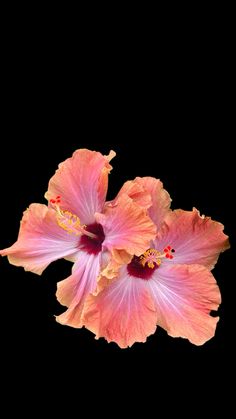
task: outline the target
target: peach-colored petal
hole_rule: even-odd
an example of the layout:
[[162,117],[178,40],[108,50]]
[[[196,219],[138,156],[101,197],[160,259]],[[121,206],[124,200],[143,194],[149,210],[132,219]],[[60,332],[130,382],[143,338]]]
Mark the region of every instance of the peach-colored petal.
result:
[[[148,211],[149,215],[158,228],[159,229],[165,217],[169,211],[171,202],[171,199],[168,193],[163,187],[163,185],[161,181],[152,177],[136,177],[133,181],[129,181],[125,182],[118,194],[118,197],[125,193],[136,202],[136,203],[144,208],[149,208]],[[116,202],[116,200],[113,201]]]
[[117,249],[113,249],[111,253],[112,253],[112,256],[111,263],[115,265],[116,263],[118,267],[119,266],[123,264],[128,264],[131,260],[133,256],[134,255],[130,255],[126,250],[122,249],[121,250]]
[[107,203],[107,205],[111,206],[116,204],[117,200],[122,194],[126,194],[127,195],[139,205],[144,208],[148,209],[152,204],[152,199],[150,194],[148,190],[145,189],[141,182],[137,181],[141,178],[137,178],[135,179],[130,181],[126,181],[121,188],[116,197],[113,201]]
[[117,277],[119,274],[120,269],[122,265],[126,265],[131,262],[133,256],[123,250],[114,250],[110,253],[111,252],[103,252],[102,255],[102,259],[104,259],[104,253],[107,253],[109,255],[103,263],[101,267],[101,271],[99,276],[97,280],[97,286],[94,292],[93,291],[93,295],[96,295],[100,293],[106,286],[110,285],[113,281],[117,280]]
[[55,211],[44,205],[38,204],[32,204],[24,213],[21,223],[18,239],[15,244],[10,247],[0,251],[1,256],[8,256],[9,262],[16,266],[21,266],[30,271],[41,274],[43,271],[51,262],[61,258],[70,257],[76,254],[78,250],[77,246],[78,242],[78,238],[68,233],[59,226],[56,219]]
[[81,251],[78,259],[73,268],[72,275],[63,281],[59,282],[57,286],[57,291],[56,295],[59,302],[63,305],[67,306],[69,308],[63,313],[55,318],[57,321],[62,324],[78,328],[82,327],[81,320],[81,315],[86,297],[96,289],[97,281],[100,272],[101,254],[95,255],[90,255]]
[[84,149],[80,149],[75,151],[72,157],[60,164],[58,169],[49,182],[48,190],[45,195],[46,199],[50,200],[59,195],[61,198],[61,207],[77,215],[83,224],[90,224],[94,222],[94,213],[102,211],[105,201],[108,183],[108,175],[112,167],[108,162],[116,155],[112,150],[108,156],[103,156],[101,153]]
[[200,265],[172,265],[165,264],[155,271],[152,278],[148,283],[148,285],[152,294],[157,312],[157,324],[164,328],[173,337],[182,337],[187,339],[196,345],[201,345],[214,336],[217,322],[220,318],[210,316],[210,310],[217,310],[221,300],[220,291],[212,274],[204,267]]
[[112,207],[107,207],[104,214],[96,214],[96,221],[102,225],[105,235],[105,239],[103,243],[104,247],[111,251],[114,249],[124,250],[129,253],[139,255],[143,253],[149,246],[151,241],[156,235],[156,228],[149,217],[147,216],[146,211],[142,208],[126,195],[123,194],[118,198],[116,206]]
[[141,178],[137,177],[137,182],[142,185],[142,186],[151,196],[152,200],[152,204],[148,211],[151,218],[156,225],[158,230],[160,227],[165,217],[168,213],[170,209],[171,199],[167,191],[163,187],[163,183],[158,179],[151,177],[145,177]]
[[85,303],[83,317],[84,325],[95,334],[97,339],[103,336],[108,342],[115,341],[122,349],[132,345],[136,342],[145,342],[147,337],[155,332],[156,328],[156,312],[145,282],[138,278],[132,278],[128,275],[125,267],[123,267],[119,278],[112,283],[96,296],[90,295]]
[[201,264],[210,269],[213,268],[221,252],[229,248],[228,236],[223,233],[223,225],[218,222],[216,222],[207,217],[200,216],[199,212],[195,209],[192,211],[177,210],[169,213],[166,218],[161,230],[158,234],[155,243],[155,247],[161,251],[168,245],[175,249],[174,257],[171,263]]

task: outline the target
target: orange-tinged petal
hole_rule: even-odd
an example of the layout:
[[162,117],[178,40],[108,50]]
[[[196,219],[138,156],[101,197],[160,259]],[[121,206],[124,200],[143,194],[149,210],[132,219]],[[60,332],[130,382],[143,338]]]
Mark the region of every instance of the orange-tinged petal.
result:
[[152,200],[152,204],[148,211],[149,215],[153,221],[156,225],[158,230],[160,228],[163,222],[165,217],[170,210],[171,200],[169,193],[163,188],[163,183],[158,179],[151,177],[147,177],[139,178],[138,176],[137,181],[144,189],[146,191],[150,194]]
[[209,269],[212,269],[217,261],[220,253],[229,248],[229,244],[228,237],[223,232],[224,227],[221,223],[214,221],[209,217],[200,216],[199,212],[195,209],[192,211],[188,211],[178,210],[171,212],[166,216],[165,221],[161,229],[158,233],[155,243],[155,247],[161,251],[169,244],[175,251],[172,263],[197,264],[201,264],[205,266]]
[[130,181],[126,181],[121,188],[119,192],[114,200],[108,203],[108,205],[115,205],[116,202],[118,198],[124,194],[128,195],[133,200],[139,205],[144,208],[148,209],[152,204],[152,199],[150,194],[149,191],[144,188],[141,182],[137,180],[141,178],[137,178],[135,179]]
[[105,239],[103,243],[104,247],[111,251],[115,249],[124,250],[130,254],[135,254],[140,255],[150,246],[150,240],[154,239],[156,235],[156,227],[146,213],[146,211],[133,201],[131,198],[124,194],[123,194],[118,198],[116,206],[112,207],[107,207],[104,214],[96,214],[96,221],[102,225],[105,235]]
[[128,274],[122,271],[119,279],[113,282],[96,296],[89,296],[85,303],[83,317],[83,323],[89,330],[96,334],[96,338],[104,337],[109,342],[116,342],[122,349],[132,345],[136,342],[145,342],[147,337],[155,332],[156,328],[156,321],[157,317],[154,304],[144,281],[135,278],[131,278]]
[[214,336],[216,327],[219,317],[212,317],[209,311],[217,309],[221,301],[220,291],[213,276],[209,270],[200,265],[173,265],[167,264],[155,271],[152,278],[148,283],[155,305],[157,313],[157,324],[165,329],[170,336],[186,338],[195,345],[201,345]]
[[80,149],[75,151],[72,157],[60,164],[58,169],[49,182],[48,190],[45,195],[46,199],[50,200],[60,195],[60,205],[64,210],[68,210],[72,213],[78,216],[82,224],[91,224],[95,221],[94,214],[103,210],[108,186],[108,175],[112,168],[109,162],[116,154],[112,150],[108,156],[103,156],[101,153],[84,149]]
[[55,318],[57,321],[62,324],[78,328],[82,327],[81,319],[84,303],[88,295],[96,289],[97,283],[97,279],[100,273],[101,261],[101,254],[95,255],[90,255],[81,251],[79,257],[73,268],[72,275],[66,279],[58,283],[56,296],[59,302],[63,305],[67,306],[69,308],[63,313]]
[[21,266],[28,270],[38,274],[41,274],[46,267],[53,261],[58,259],[67,257],[70,258],[74,256],[78,250],[77,246],[78,242],[78,237],[71,235],[60,227],[57,222],[55,211],[44,205],[38,204],[32,204],[24,213],[21,223],[18,239],[15,244],[10,247],[0,251],[1,256],[8,256],[9,262],[16,266]]
[[[125,193],[131,198],[139,205],[148,210],[149,215],[158,228],[159,229],[165,217],[168,213],[170,208],[171,199],[167,191],[163,187],[162,182],[158,179],[151,177],[136,177],[133,181],[129,181],[125,182],[117,196],[118,197]],[[113,202],[113,205],[116,201],[117,197]]]

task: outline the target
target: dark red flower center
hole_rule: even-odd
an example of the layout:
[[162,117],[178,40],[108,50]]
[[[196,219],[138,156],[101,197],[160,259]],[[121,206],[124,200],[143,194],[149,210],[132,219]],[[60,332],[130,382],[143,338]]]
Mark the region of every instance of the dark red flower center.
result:
[[95,255],[99,253],[102,249],[102,244],[105,238],[105,234],[104,233],[103,228],[100,224],[96,223],[91,224],[86,226],[86,230],[96,235],[96,238],[92,238],[86,235],[85,234],[81,236],[80,241],[80,248],[85,251],[89,254],[93,254]]
[[131,261],[127,266],[127,270],[129,275],[135,277],[140,278],[145,280],[149,280],[151,277],[153,273],[158,267],[158,266],[156,263],[152,268],[147,265],[149,264],[145,264],[145,267],[141,262],[141,261],[140,257],[134,256]]

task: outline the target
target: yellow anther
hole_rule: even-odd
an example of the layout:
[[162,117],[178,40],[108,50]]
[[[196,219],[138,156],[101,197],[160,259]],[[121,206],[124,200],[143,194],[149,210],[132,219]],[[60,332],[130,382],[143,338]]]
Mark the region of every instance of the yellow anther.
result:
[[58,209],[57,212],[57,222],[59,226],[69,233],[72,234],[78,235],[82,233],[81,232],[80,227],[81,227],[79,218],[75,215],[71,213],[68,211],[64,211],[60,209]]
[[161,263],[161,258],[160,260],[161,253],[158,251],[154,249],[150,248],[140,257],[140,262],[144,268],[147,262],[148,267],[152,269],[155,267],[155,264],[159,266]]
[[60,196],[57,196],[56,199],[50,199],[50,203],[52,207],[56,212],[56,219],[59,226],[66,231],[71,234],[80,235],[86,235],[92,239],[96,239],[98,237],[93,233],[91,232],[86,229],[87,227],[86,225],[82,225],[78,216],[72,213],[67,210],[63,210],[61,209],[59,204],[61,201]]

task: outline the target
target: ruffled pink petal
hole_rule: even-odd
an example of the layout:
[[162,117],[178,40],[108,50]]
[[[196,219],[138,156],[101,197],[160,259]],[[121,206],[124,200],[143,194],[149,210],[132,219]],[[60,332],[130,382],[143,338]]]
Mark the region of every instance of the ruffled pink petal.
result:
[[124,194],[128,195],[129,197],[139,205],[144,208],[147,209],[152,205],[152,199],[150,194],[148,190],[146,190],[138,180],[141,178],[137,178],[135,179],[130,181],[126,181],[121,188],[119,192],[114,200],[107,203],[108,206],[114,205],[117,201],[118,198]]
[[62,324],[78,328],[82,327],[81,316],[86,297],[96,289],[98,276],[100,272],[101,254],[95,255],[90,255],[84,252],[80,252],[79,258],[73,268],[72,275],[66,279],[58,283],[56,296],[59,302],[63,305],[67,306],[69,308],[63,313],[55,318],[57,321]]
[[148,281],[148,285],[152,294],[157,312],[157,324],[164,328],[170,336],[186,338],[195,345],[201,345],[214,336],[216,327],[219,317],[211,317],[209,313],[212,309],[216,311],[221,301],[220,291],[212,274],[204,267],[200,265],[171,265],[165,264],[154,272],[152,279]]
[[105,201],[108,184],[108,175],[112,167],[108,162],[116,155],[112,150],[108,156],[103,156],[101,153],[84,149],[79,149],[74,153],[72,157],[60,164],[58,169],[49,182],[48,190],[45,195],[48,200],[53,199],[59,195],[61,198],[61,207],[73,213],[78,216],[83,224],[90,224],[94,222],[94,213],[102,211]]
[[170,209],[171,200],[170,196],[167,191],[163,187],[163,183],[158,179],[151,177],[145,177],[141,178],[139,176],[136,180],[150,195],[152,200],[152,204],[148,211],[149,215],[157,227],[158,230],[162,224],[165,217],[168,213]]
[[47,206],[39,204],[32,204],[24,213],[21,223],[18,239],[15,244],[10,247],[0,251],[1,256],[8,256],[9,262],[16,266],[21,266],[28,270],[41,275],[43,271],[51,262],[61,258],[70,257],[76,254],[78,250],[77,246],[78,242],[78,238],[68,233],[60,227],[57,222],[54,210],[48,208]]
[[123,267],[118,278],[96,296],[90,295],[86,301],[84,308],[83,321],[85,326],[96,335],[96,339],[103,337],[109,342],[116,342],[122,349],[132,345],[136,342],[145,342],[147,337],[155,332],[156,328],[156,321],[157,317],[154,305],[144,281],[138,278],[132,278],[128,275],[125,267]]
[[105,235],[105,239],[103,243],[104,248],[106,248],[111,252],[115,249],[124,250],[130,254],[141,255],[149,246],[151,241],[156,235],[156,228],[151,219],[147,216],[146,211],[142,208],[126,195],[122,194],[117,200],[116,205],[112,207],[107,207],[104,214],[96,214],[96,221],[101,224],[104,230]]
[[192,211],[177,210],[169,213],[166,218],[161,230],[158,234],[155,243],[155,247],[161,251],[168,245],[175,249],[174,257],[171,263],[181,264],[182,263],[190,264],[194,263],[203,265],[210,269],[213,268],[221,252],[229,248],[228,236],[223,233],[224,226],[218,222],[213,221],[208,217],[200,216],[199,212],[195,209]]
[[[159,230],[162,223],[170,208],[171,199],[167,191],[163,189],[163,185],[161,181],[152,177],[136,177],[133,181],[129,181],[125,182],[117,196],[118,197],[125,193],[131,198],[139,205],[148,210],[149,215]],[[116,200],[112,201],[115,202]]]

